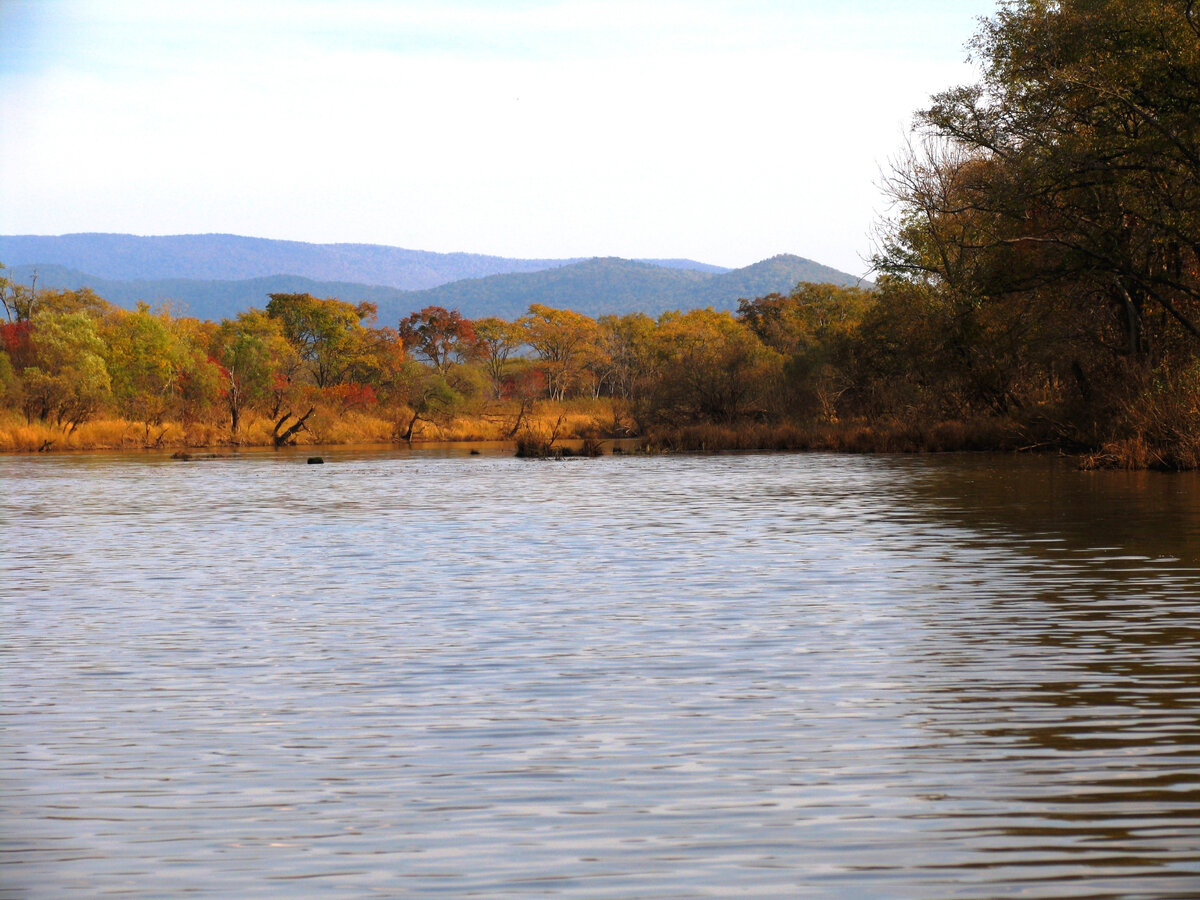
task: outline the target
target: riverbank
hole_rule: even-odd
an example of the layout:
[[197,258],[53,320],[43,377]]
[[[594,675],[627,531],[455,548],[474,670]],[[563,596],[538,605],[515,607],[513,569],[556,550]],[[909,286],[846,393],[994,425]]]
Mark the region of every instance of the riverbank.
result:
[[[611,451],[643,453],[711,453],[763,451],[906,454],[962,452],[1056,453],[1078,457],[1081,468],[1174,471],[1200,470],[1200,442],[1161,445],[1140,434],[1094,447],[1070,446],[1048,434],[1038,434],[1017,420],[1000,418],[926,423],[891,420],[872,422],[699,424],[649,429],[640,433],[605,401],[552,405],[524,415],[516,431],[511,413],[463,416],[439,422],[421,422],[410,441],[399,440],[397,423],[367,415],[315,416],[310,427],[298,433],[291,447],[443,443],[511,442],[520,456],[600,455]],[[271,420],[250,418],[233,440],[228,429],[208,423],[165,423],[151,426],[122,419],[99,419],[69,430],[44,422],[27,423],[17,416],[0,417],[0,453],[148,450],[211,451],[227,448],[269,448],[274,446]]]
[[[150,425],[121,418],[95,419],[70,430],[45,421],[26,422],[19,414],[0,414],[0,453],[64,452],[106,450],[209,450],[232,447],[275,447],[274,422],[266,417],[246,416],[235,438],[228,427],[202,422],[166,422]],[[611,406],[574,403],[523,412],[499,408],[489,412],[434,421],[421,421],[413,428],[412,443],[437,442],[481,442],[515,440],[521,435],[534,435],[548,440],[581,439],[602,433],[620,434],[619,427],[602,424],[601,415],[611,415]],[[407,416],[392,420],[357,412],[338,415],[319,409],[289,441],[289,446],[363,445],[409,443],[398,437],[406,428]]]

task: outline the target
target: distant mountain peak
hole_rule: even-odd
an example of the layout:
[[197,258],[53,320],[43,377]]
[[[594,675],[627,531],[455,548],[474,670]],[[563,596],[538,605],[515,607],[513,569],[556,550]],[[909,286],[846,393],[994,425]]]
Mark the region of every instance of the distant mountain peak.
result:
[[216,320],[253,306],[262,307],[271,292],[306,292],[356,302],[367,300],[379,304],[381,323],[388,324],[427,304],[456,308],[469,317],[497,315],[515,319],[533,303],[569,308],[592,315],[641,311],[655,315],[667,310],[706,307],[735,310],[738,299],[790,291],[801,281],[859,284],[861,279],[786,252],[736,270],[687,260],[632,260],[609,256],[569,259],[514,259],[465,253],[437,253],[369,244],[320,244],[223,234],[144,236],[124,234],[82,233],[56,236],[0,236],[0,261],[11,269],[11,277],[28,282],[29,267],[39,268],[39,286],[66,288],[90,287],[117,305],[172,300],[187,307],[191,315]]

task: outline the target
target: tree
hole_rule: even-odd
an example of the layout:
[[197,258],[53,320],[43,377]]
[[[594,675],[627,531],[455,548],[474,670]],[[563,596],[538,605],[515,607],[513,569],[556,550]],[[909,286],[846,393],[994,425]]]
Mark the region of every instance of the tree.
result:
[[765,398],[782,370],[782,356],[762,344],[750,329],[727,313],[706,309],[664,314],[659,320],[655,336],[656,377],[640,407],[640,419],[671,424],[702,422],[728,424],[763,411]]
[[224,381],[221,366],[212,356],[209,349],[218,326],[213,323],[189,317],[180,317],[169,320],[169,327],[177,344],[179,356],[179,369],[172,415],[185,425],[195,422],[206,422],[212,419],[222,399]]
[[524,337],[521,328],[517,325],[495,317],[488,317],[474,321],[476,356],[480,361],[489,380],[493,399],[498,399],[502,396],[510,360],[523,343]]
[[285,338],[295,347],[300,357],[307,365],[314,384],[320,389],[346,381],[364,352],[364,319],[373,319],[378,311],[372,303],[351,304],[335,299],[320,299],[307,294],[277,294],[269,294],[267,315],[280,321]]
[[33,360],[20,373],[20,389],[27,419],[52,420],[71,431],[89,418],[110,398],[110,380],[104,359],[105,345],[97,332],[95,320],[81,312],[63,314],[38,311],[31,320]]
[[428,361],[440,375],[445,376],[451,364],[455,362],[463,362],[471,358],[476,351],[476,336],[472,323],[461,316],[458,310],[450,310],[437,306],[429,306],[400,320],[398,333],[406,349],[414,351]]
[[525,342],[531,346],[543,365],[548,391],[553,399],[561,401],[582,370],[588,354],[595,346],[598,336],[596,322],[588,316],[569,310],[561,310],[534,303],[530,308],[530,314],[519,321],[525,336]]
[[825,420],[836,421],[838,400],[852,386],[845,363],[851,344],[864,317],[876,302],[875,293],[866,289],[828,284],[801,283],[790,295],[773,294],[752,300],[740,300],[738,317],[745,322],[766,346],[783,355],[785,359],[782,402],[789,411],[805,414],[819,413]]
[[[3,305],[8,322],[29,322],[37,308],[36,273],[34,274],[35,284],[27,288],[23,285],[17,284],[0,274],[0,305]],[[5,268],[0,262],[0,273],[4,272]]]
[[422,421],[436,421],[451,414],[461,401],[461,397],[452,387],[444,376],[435,369],[427,368],[410,360],[403,371],[404,389],[408,412],[406,421],[398,424],[397,437],[406,442],[411,442],[416,425]]
[[284,367],[283,362],[291,351],[283,335],[280,322],[259,309],[239,313],[234,320],[223,320],[213,336],[210,349],[213,358],[220,366],[224,406],[230,418],[231,436],[236,443],[243,413],[248,408],[265,404],[273,398],[272,388],[276,377]]
[[172,331],[168,314],[152,312],[147,304],[139,303],[135,311],[113,310],[104,322],[103,335],[106,346],[106,361],[112,381],[113,394],[120,412],[127,418],[144,423],[148,427],[160,424],[172,409],[185,363],[185,349]]
[[599,378],[607,385],[612,397],[627,401],[636,399],[641,393],[644,380],[652,374],[652,354],[654,335],[657,326],[654,320],[641,312],[619,316],[613,315],[603,316],[597,320],[599,335],[598,343],[602,351],[594,357],[604,368]]
[[1200,30],[1195,4],[1176,0],[1012,0],[984,25],[972,45],[984,68],[980,83],[943,92],[917,122],[936,141],[931,152],[903,159],[889,185],[902,213],[877,260],[883,272],[927,278],[984,302],[1049,290],[1071,295],[1077,319],[1091,322],[1100,341],[1111,327],[1123,335],[1117,350],[1130,361],[1147,366],[1184,340],[1200,345]]

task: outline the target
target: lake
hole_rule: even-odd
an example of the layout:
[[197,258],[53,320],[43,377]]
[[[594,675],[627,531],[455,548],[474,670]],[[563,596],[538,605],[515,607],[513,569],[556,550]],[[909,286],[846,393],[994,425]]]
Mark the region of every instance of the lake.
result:
[[328,449],[319,467],[296,453],[246,453],[232,459],[180,462],[155,454],[1,457],[0,895],[6,898],[135,897],[556,897],[1194,898],[1200,895],[1200,476],[1076,471],[1065,459],[986,456],[889,457],[765,454],[520,461],[499,449],[430,448],[408,451]]

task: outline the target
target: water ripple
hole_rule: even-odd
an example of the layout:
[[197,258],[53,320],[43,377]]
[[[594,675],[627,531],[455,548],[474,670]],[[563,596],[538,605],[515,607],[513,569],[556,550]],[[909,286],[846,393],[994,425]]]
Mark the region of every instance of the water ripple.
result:
[[322,468],[287,453],[183,464],[152,455],[0,459],[0,522],[4,523],[0,828],[0,897],[196,896],[779,897],[1196,897],[1200,882],[1200,483],[1195,478],[1076,472],[1054,460],[753,455],[528,463],[494,455],[330,451]]

